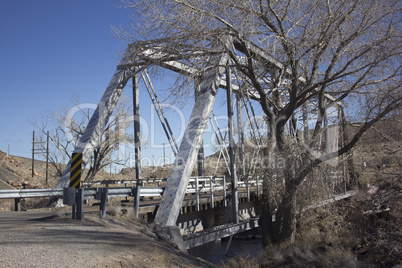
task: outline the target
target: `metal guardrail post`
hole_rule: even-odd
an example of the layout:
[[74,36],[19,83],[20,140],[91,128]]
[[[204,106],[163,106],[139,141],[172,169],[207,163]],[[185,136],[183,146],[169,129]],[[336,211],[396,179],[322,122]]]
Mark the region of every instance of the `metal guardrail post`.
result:
[[134,191],[134,215],[137,219],[139,217],[139,213],[140,197],[141,188],[140,184],[137,184],[137,185]]
[[84,210],[83,206],[84,198],[84,189],[80,188],[77,192],[78,192],[77,195],[77,214],[76,219],[78,220],[82,220],[84,217]]
[[21,211],[21,198],[15,198],[14,201],[15,199],[15,203],[14,210],[17,211]]
[[73,204],[72,207],[72,219],[76,219],[76,204]]
[[100,207],[99,216],[101,219],[105,217],[106,215],[107,204],[108,196],[108,188],[103,188],[99,189],[101,193],[101,200]]

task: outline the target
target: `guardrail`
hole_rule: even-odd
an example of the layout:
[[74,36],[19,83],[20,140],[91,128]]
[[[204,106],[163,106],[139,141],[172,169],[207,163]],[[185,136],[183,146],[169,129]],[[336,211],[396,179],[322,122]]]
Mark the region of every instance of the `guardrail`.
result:
[[47,197],[58,197],[63,196],[63,189],[21,189],[19,190],[0,190],[0,199],[5,199],[24,198]]
[[[226,181],[225,177],[219,177],[208,176],[204,177],[194,177],[190,178],[186,193],[205,193],[213,191],[221,191],[230,188],[231,183]],[[0,190],[0,199],[28,198],[47,197],[63,197],[63,188],[48,188],[46,189],[28,189],[6,190]],[[131,187],[109,187],[109,197],[125,197],[132,196],[132,190],[135,186]],[[147,187],[141,186],[141,197],[162,195],[163,187]],[[105,181],[89,183],[84,183],[84,185],[107,185],[109,186],[115,184],[136,184],[136,180],[128,180],[124,181]],[[255,187],[259,188],[261,184],[257,178],[256,180],[242,181],[237,182],[239,188]],[[86,188],[84,192],[85,199],[96,198],[97,188]],[[142,181],[143,183],[150,182],[150,183],[163,181],[165,179],[152,179],[150,180]]]
[[[124,185],[132,184],[136,184],[137,182],[137,180],[105,180],[101,181],[96,181],[86,182],[82,182],[82,186],[90,186],[103,185],[107,185],[126,184]],[[159,186],[161,182],[166,182],[167,180],[167,178],[162,178],[158,179],[154,178],[148,178],[140,180],[140,183],[143,184],[157,183]]]
[[[223,195],[225,204],[226,206],[226,192],[230,189],[231,183],[227,182],[225,177],[220,177],[206,176],[204,177],[194,177],[190,178],[186,193],[196,195],[196,209],[200,210],[200,194],[204,194],[209,193],[212,207],[214,206],[214,192],[220,191]],[[93,185],[107,185],[106,188],[83,188],[84,194],[83,199],[93,199],[102,200],[103,189],[107,189],[107,198],[136,196],[136,186],[128,187],[109,187],[109,185],[116,184],[136,184],[135,179],[130,181],[105,181],[93,183]],[[63,189],[53,188],[47,189],[31,189],[9,190],[0,190],[0,199],[15,199],[15,210],[20,211],[20,203],[21,199],[26,198],[52,197],[59,198],[63,198]],[[164,188],[160,187],[146,187],[142,186],[139,188],[140,192],[136,202],[137,210],[139,205],[140,197],[159,197],[163,195]],[[250,200],[250,193],[249,188],[252,186],[257,187],[257,197],[259,195],[261,183],[257,180],[239,181],[238,186],[240,188],[246,188],[248,200]],[[152,179],[143,182],[149,182],[153,183],[163,181],[163,179]]]
[[[50,188],[48,189],[32,189],[10,190],[0,190],[0,199],[13,199],[20,198],[18,199],[28,198],[51,197],[63,197],[63,189],[53,188],[55,189]],[[127,197],[132,196],[133,188],[127,187],[115,187],[111,188],[108,188],[108,193],[109,197]],[[140,197],[147,197],[162,196],[164,188],[150,187],[141,187]],[[100,187],[99,189],[84,189],[84,199],[98,199],[97,196],[99,192]]]

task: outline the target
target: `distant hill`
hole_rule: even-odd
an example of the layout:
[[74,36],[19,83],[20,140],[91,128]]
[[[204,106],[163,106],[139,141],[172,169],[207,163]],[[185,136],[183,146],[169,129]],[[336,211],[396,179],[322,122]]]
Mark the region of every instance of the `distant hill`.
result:
[[[32,178],[32,159],[9,155],[7,153],[0,151],[0,189],[22,188],[23,184],[29,187],[37,187],[41,188],[54,187],[59,179],[58,175],[55,168],[49,165],[49,176],[48,185],[46,185],[45,177],[46,171],[46,162],[39,160],[34,160],[35,174]],[[360,166],[363,162],[381,162],[380,157],[377,157],[377,161],[368,156],[370,152],[374,153],[378,151],[381,156],[381,144],[388,144],[398,151],[401,145],[402,137],[401,133],[402,125],[402,115],[399,115],[380,121],[375,127],[370,129],[363,135],[356,148],[355,157],[355,165]],[[95,180],[131,180],[135,179],[135,168],[132,167],[128,168],[123,168],[119,174],[111,174],[103,170],[98,173]],[[164,166],[147,166],[142,168],[142,178],[164,178],[169,177],[172,166],[171,164]],[[210,176],[214,174],[219,153],[219,151],[205,158],[205,174]],[[228,173],[224,158],[221,159],[215,175],[227,175]],[[346,129],[350,139],[357,130],[360,124],[354,123],[349,123]],[[398,157],[396,158],[382,161],[389,162],[399,161]],[[193,176],[197,175],[197,164],[193,171]],[[245,148],[249,153],[252,152],[251,148]]]
[[[0,189],[21,188],[22,184],[26,184],[27,188],[40,187],[38,188],[46,187],[46,179],[46,162],[39,160],[34,160],[34,175],[32,178],[32,160],[27,158],[9,155],[4,152],[0,151]],[[48,178],[49,185],[47,186],[51,187],[55,185],[58,179],[55,169],[49,164],[49,180]]]

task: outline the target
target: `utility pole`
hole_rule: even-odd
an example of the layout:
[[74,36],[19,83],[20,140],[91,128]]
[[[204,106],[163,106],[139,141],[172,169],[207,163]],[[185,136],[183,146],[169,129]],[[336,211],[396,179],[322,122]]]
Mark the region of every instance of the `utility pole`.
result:
[[[34,163],[35,159],[35,154],[41,154],[46,156],[46,172],[45,181],[47,186],[48,184],[48,180],[49,174],[48,170],[49,158],[49,141],[50,137],[49,135],[49,131],[47,131],[46,136],[47,134],[46,142],[42,142],[42,141],[35,142],[35,131],[33,131],[32,146],[32,177],[34,177],[35,173],[35,167]],[[35,148],[36,143],[37,144],[43,144],[46,143],[46,150],[43,145],[41,145],[41,148]]]
[[34,162],[35,146],[35,131],[33,131],[33,135],[32,148],[32,179],[34,176]]
[[46,144],[47,142],[46,147],[46,185],[48,185],[48,171],[49,155],[49,131],[47,131],[47,140]]

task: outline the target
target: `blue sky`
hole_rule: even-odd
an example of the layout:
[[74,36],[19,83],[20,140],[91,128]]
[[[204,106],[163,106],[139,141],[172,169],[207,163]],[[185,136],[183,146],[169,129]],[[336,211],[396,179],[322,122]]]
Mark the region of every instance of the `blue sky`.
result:
[[[79,97],[80,102],[97,104],[104,92],[120,60],[120,53],[127,45],[112,34],[111,26],[127,28],[130,21],[130,11],[118,7],[121,3],[117,0],[0,0],[0,88],[2,95],[0,102],[0,150],[11,154],[30,158],[32,151],[32,131],[36,129],[31,122],[40,122],[45,114],[54,111],[60,111],[64,107],[73,107],[74,95]],[[141,114],[149,125],[153,124],[150,118],[152,111],[151,103],[143,86],[140,90],[141,98]],[[163,155],[163,147],[152,148],[150,141],[144,147],[143,156],[152,159]],[[168,143],[159,122],[155,122],[155,144]],[[178,114],[172,111],[168,116],[172,117],[172,128],[177,136],[180,130]],[[226,110],[222,98],[216,102],[217,109]],[[186,120],[191,112],[191,105],[183,110]],[[131,99],[131,89],[126,87],[125,94]],[[157,86],[163,86],[170,82],[156,81]],[[171,151],[168,147],[165,154],[171,156]],[[205,150],[209,154],[215,150],[210,148]],[[209,125],[207,133],[213,131]],[[223,89],[219,94],[225,96]],[[157,165],[164,162],[159,159]],[[211,140],[211,134],[207,139]]]
[[73,0],[0,0],[0,88],[2,95],[0,99],[0,150],[6,152],[10,147],[10,154],[30,157],[33,126],[31,122],[41,120],[42,115],[50,111],[59,111],[63,106],[71,105],[74,95],[79,96],[80,101],[97,103],[101,97],[119,61],[118,51],[124,49],[125,45],[122,41],[113,36],[111,29],[111,25],[126,27],[130,19],[128,10],[116,8],[119,2],[111,0],[87,0],[83,1]]

